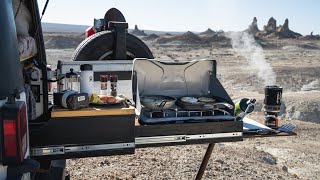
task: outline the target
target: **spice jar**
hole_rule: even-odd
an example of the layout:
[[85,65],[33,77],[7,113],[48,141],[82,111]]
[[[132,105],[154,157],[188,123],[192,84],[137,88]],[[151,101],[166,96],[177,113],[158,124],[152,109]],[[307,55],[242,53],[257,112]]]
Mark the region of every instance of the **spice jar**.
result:
[[100,91],[100,95],[107,95],[107,88],[108,76],[106,75],[101,75],[100,78],[100,88],[101,86]]
[[118,76],[116,75],[110,75],[110,80],[111,90],[111,94],[110,92],[111,96],[112,96],[116,97],[117,95],[117,86]]

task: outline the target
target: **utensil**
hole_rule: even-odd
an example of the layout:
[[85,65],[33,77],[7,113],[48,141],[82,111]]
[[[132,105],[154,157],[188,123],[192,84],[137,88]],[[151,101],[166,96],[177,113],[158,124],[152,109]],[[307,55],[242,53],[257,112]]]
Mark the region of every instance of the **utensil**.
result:
[[207,103],[203,105],[203,108],[208,109],[222,109],[224,108],[233,109],[234,106],[228,103],[222,102],[218,102],[220,103]]
[[230,104],[225,102],[218,102],[214,103],[204,102],[190,103],[181,101],[181,99],[180,99],[176,101],[176,105],[183,109],[188,110],[200,110],[198,111],[207,110],[213,110],[211,109],[218,110],[222,110],[226,108],[231,109],[233,109],[233,105]]
[[297,126],[289,123],[285,124],[284,124],[277,129],[279,131],[288,133],[292,133],[296,127]]

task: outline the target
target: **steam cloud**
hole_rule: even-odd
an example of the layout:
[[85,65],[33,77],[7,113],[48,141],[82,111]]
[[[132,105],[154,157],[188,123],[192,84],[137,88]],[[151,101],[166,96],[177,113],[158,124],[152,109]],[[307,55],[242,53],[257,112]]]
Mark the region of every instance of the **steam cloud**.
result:
[[257,74],[260,79],[264,81],[263,82],[265,86],[274,85],[276,84],[276,75],[272,68],[268,62],[266,62],[264,53],[262,47],[258,44],[255,41],[254,37],[246,32],[232,32],[227,35],[231,40],[232,46],[235,51],[245,58],[248,62],[250,67],[256,70],[257,70]]

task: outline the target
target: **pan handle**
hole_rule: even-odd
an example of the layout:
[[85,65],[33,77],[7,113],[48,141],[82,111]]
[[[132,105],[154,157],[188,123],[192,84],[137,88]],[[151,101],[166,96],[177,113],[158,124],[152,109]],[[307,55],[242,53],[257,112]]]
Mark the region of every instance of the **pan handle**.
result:
[[159,104],[158,108],[163,109],[163,108],[166,104],[168,102],[164,100]]
[[232,109],[233,107],[234,106],[228,103],[213,103],[211,104],[207,104],[203,105],[203,108],[208,109],[218,109],[225,108]]

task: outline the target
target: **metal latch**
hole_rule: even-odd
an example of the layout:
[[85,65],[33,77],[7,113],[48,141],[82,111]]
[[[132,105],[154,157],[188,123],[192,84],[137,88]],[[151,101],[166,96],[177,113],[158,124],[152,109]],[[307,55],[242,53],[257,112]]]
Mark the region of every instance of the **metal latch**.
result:
[[51,155],[64,154],[65,152],[64,146],[59,146],[55,147],[51,147],[37,148],[32,148],[30,152],[31,154],[31,156],[40,156]]

